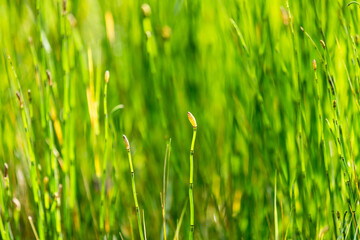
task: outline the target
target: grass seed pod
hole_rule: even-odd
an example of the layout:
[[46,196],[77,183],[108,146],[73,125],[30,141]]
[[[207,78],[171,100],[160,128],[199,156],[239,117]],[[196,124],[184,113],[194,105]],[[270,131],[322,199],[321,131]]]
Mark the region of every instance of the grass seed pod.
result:
[[197,128],[197,125],[195,117],[189,112],[188,111],[187,115],[190,122],[193,127],[193,128]]

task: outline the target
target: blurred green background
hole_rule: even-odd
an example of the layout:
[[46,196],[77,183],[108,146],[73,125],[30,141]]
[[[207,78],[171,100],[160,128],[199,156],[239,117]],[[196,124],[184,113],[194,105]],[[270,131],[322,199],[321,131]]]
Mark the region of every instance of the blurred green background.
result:
[[[27,217],[31,215],[37,229],[41,218],[31,190],[27,140],[16,91],[21,93],[28,122],[32,145],[37,163],[37,173],[41,196],[45,195],[44,177],[55,178],[46,171],[51,158],[56,158],[63,190],[61,194],[61,235],[55,235],[47,216],[44,225],[47,238],[79,239],[120,238],[119,231],[125,239],[138,238],[136,216],[131,188],[131,178],[122,134],[126,134],[130,142],[140,208],[144,210],[148,239],[163,238],[160,193],[163,187],[163,175],[166,147],[171,138],[171,154],[168,163],[166,197],[166,225],[168,238],[172,239],[179,225],[179,239],[186,239],[189,231],[189,206],[188,202],[189,158],[192,130],[187,118],[188,110],[196,117],[198,127],[194,159],[195,239],[336,239],[355,239],[360,215],[358,206],[360,193],[356,176],[360,142],[359,90],[360,62],[358,56],[360,11],[357,3],[346,6],[350,1],[324,1],[306,0],[292,1],[204,0],[148,1],[152,14],[142,1],[54,0],[0,0],[1,55],[0,78],[0,165],[8,164],[9,192],[6,187],[6,174],[2,170],[1,212],[2,220],[11,230],[15,239],[30,239],[34,236]],[[105,147],[103,103],[104,73],[108,69],[110,73],[107,100],[110,124],[109,156],[104,160]],[[101,204],[101,165],[106,159],[107,165],[106,179],[105,234],[98,228]],[[16,206],[8,199],[16,198],[21,202],[20,218],[15,218]],[[46,71],[51,71],[52,85],[50,91]],[[314,58],[317,62],[316,81],[312,62]],[[57,200],[50,189],[50,203]],[[75,175],[69,173],[69,164],[74,166]],[[185,217],[180,221],[183,208]],[[27,94],[31,90],[31,103]],[[48,149],[53,141],[54,149]]]

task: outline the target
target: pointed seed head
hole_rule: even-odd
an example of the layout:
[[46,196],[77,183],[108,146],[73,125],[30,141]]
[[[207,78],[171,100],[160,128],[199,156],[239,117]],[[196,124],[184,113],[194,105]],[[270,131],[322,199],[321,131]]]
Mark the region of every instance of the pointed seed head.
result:
[[110,75],[109,71],[107,70],[105,73],[105,83],[108,83]]
[[123,135],[123,139],[125,144],[128,151],[130,150],[130,145],[128,140],[126,136],[127,135]]
[[317,67],[316,61],[314,58],[312,63],[314,71],[316,71]]
[[188,117],[188,118],[193,127],[193,128],[197,128],[197,125],[195,117],[189,112],[187,113]]
[[324,50],[326,46],[324,41],[322,40],[320,40],[321,46],[322,44],[322,46]]
[[12,200],[12,201],[15,206],[16,210],[20,211],[21,209],[21,205],[20,201],[16,198],[14,197]]
[[150,4],[145,3],[141,5],[141,10],[143,14],[143,15],[145,18],[150,17],[151,13],[151,9],[149,5]]

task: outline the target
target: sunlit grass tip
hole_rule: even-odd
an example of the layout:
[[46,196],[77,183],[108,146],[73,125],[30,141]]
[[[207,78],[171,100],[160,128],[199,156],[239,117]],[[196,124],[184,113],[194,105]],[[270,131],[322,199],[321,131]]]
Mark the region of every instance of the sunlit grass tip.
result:
[[188,112],[187,115],[189,120],[193,127],[193,128],[197,128],[197,123],[195,117],[191,114],[193,113]]

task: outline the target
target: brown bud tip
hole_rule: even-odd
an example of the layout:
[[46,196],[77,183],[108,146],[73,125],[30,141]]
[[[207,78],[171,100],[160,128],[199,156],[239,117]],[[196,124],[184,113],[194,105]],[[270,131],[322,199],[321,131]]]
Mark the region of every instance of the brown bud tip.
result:
[[316,71],[317,67],[316,61],[314,58],[312,63],[314,71]]
[[169,26],[164,26],[162,29],[161,35],[164,41],[165,39],[165,41],[168,40],[171,36],[172,31],[171,28]]
[[16,198],[14,197],[12,200],[12,201],[15,206],[16,210],[20,211],[21,207],[21,205],[20,201]]
[[359,36],[360,35],[356,34],[355,39],[355,43],[358,44],[359,44]]
[[126,136],[127,135],[123,135],[123,139],[125,144],[128,151],[130,150],[130,145],[128,140]]
[[52,80],[51,72],[48,70],[46,70],[47,77],[49,85],[52,86],[53,85]]
[[197,125],[195,117],[189,112],[187,113],[188,117],[188,118],[193,127],[193,128],[197,128]]
[[6,162],[4,165],[4,178],[7,178],[8,174],[8,165]]
[[304,31],[304,29],[301,25],[300,27],[301,31],[305,32]]
[[43,180],[44,185],[47,186],[47,185],[49,181],[49,179],[46,175]]
[[340,219],[340,214],[338,210],[337,213],[337,218]]
[[109,71],[107,70],[105,73],[105,83],[108,83],[110,75]]
[[18,92],[16,92],[16,95],[19,101],[21,109],[22,107],[23,109],[23,104],[20,93]]
[[151,9],[149,5],[149,4],[144,3],[144,4],[141,5],[141,10],[144,17],[150,17],[151,13]]
[[335,110],[336,106],[336,100],[334,100],[333,103],[333,107]]
[[320,42],[321,46],[325,49],[326,46],[324,41],[322,40],[320,40]]

